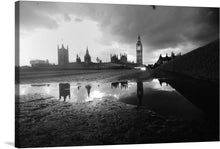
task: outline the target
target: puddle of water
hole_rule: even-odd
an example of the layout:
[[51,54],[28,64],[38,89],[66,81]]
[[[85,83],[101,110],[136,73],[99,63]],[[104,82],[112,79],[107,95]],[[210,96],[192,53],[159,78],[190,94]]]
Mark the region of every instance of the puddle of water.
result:
[[167,83],[162,81],[158,79],[154,79],[149,81],[144,82],[140,81],[135,82],[131,81],[125,81],[105,83],[93,82],[78,82],[60,83],[38,84],[20,84],[20,95],[35,94],[48,95],[60,100],[73,103],[78,102],[86,102],[96,100],[101,100],[109,97],[114,98],[122,102],[129,104],[140,106],[145,106],[151,110],[163,115],[171,115],[181,117],[187,119],[201,119],[204,115],[202,111],[195,106],[188,100]]

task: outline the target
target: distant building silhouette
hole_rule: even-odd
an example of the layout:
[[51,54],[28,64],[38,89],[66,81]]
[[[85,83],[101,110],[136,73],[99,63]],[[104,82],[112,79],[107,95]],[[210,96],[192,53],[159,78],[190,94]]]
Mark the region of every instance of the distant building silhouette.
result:
[[81,63],[81,59],[78,55],[78,53],[76,57],[76,62],[79,63]]
[[60,49],[58,44],[58,47],[57,45],[58,53],[58,65],[62,65],[67,64],[69,63],[69,59],[68,48],[68,44],[66,50],[63,45],[63,43]]
[[143,63],[143,55],[142,50],[143,52],[143,47],[141,41],[140,35],[138,35],[138,40],[136,44],[136,62],[137,64],[142,65]]
[[127,59],[127,54],[123,53],[125,54],[120,54],[120,58],[119,59],[118,55],[114,54],[112,55],[111,53],[110,57],[111,63],[127,63],[128,62]]
[[171,57],[168,57],[167,53],[165,57],[162,57],[161,53],[157,62],[158,65],[162,65],[162,64],[166,63],[172,59]]
[[155,67],[159,66],[168,62],[173,59],[174,59],[179,56],[181,56],[181,53],[180,53],[176,55],[172,52],[171,51],[171,56],[168,56],[167,53],[165,57],[163,57],[160,53],[160,55],[156,63],[155,62]]
[[154,68],[154,64],[148,64],[147,67],[149,69],[153,69]]
[[87,47],[85,56],[84,57],[84,62],[87,63],[91,63],[91,57],[88,50],[88,47]]
[[30,63],[32,67],[36,67],[49,66],[50,65],[48,60],[44,61],[46,60],[31,60]]
[[127,63],[127,54],[120,54],[120,62],[123,63]]
[[114,54],[112,55],[111,53],[110,57],[111,63],[119,63],[119,60],[118,55]]

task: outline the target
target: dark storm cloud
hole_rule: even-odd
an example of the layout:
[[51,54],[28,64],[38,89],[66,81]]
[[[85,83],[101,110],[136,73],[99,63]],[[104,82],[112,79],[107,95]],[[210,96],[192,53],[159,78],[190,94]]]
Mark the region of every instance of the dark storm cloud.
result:
[[218,37],[218,12],[211,9],[203,8],[197,8],[175,7],[157,7],[157,10],[153,11],[151,8],[144,6],[138,6],[132,7],[128,6],[123,9],[118,9],[118,14],[115,14],[113,18],[111,15],[109,22],[103,23],[102,28],[104,30],[108,29],[110,34],[118,36],[118,40],[122,42],[129,43],[133,43],[135,37],[136,39],[137,34],[141,34],[143,37],[143,43],[149,47],[152,47],[152,49],[158,49],[171,47],[175,47],[185,42],[191,42],[201,44],[209,41],[214,39]]
[[194,39],[196,41],[206,41],[207,39],[211,39],[215,38],[219,36],[219,9],[217,8],[202,8],[201,10],[200,8],[199,14],[197,18],[195,18],[195,25],[198,25],[198,32],[194,34],[191,35],[192,39]]
[[144,45],[148,51],[159,49],[177,47],[180,45],[188,42],[200,45],[215,39],[219,37],[219,9],[215,8],[178,7],[153,6],[135,5],[119,5],[97,4],[64,3],[44,3],[32,4],[24,2],[24,4],[21,19],[22,24],[27,28],[34,27],[38,27],[57,28],[59,23],[50,16],[58,14],[64,16],[65,20],[69,22],[69,15],[73,15],[77,18],[73,21],[79,22],[85,19],[89,19],[97,22],[103,36],[102,42],[107,44],[116,41],[123,44],[134,45],[138,34],[140,34]]
[[104,35],[104,40],[110,41],[117,41],[122,43],[133,44],[136,39],[138,34],[141,34],[143,42],[145,46],[150,47],[146,50],[151,50],[174,47],[174,48],[182,44],[189,42],[193,44],[201,45],[208,42],[218,38],[219,34],[219,9],[213,8],[180,7],[173,7],[157,6],[152,8],[152,6],[134,5],[111,5],[89,4],[76,4],[71,12],[80,16],[83,18],[88,18],[97,21],[99,24],[99,26]]
[[54,19],[52,17],[56,12],[57,7],[55,4],[51,3],[46,3],[48,2],[43,3],[39,2],[20,2],[20,25],[21,29],[32,30],[36,29],[37,28],[47,28],[51,29],[59,27],[58,26],[58,22]]

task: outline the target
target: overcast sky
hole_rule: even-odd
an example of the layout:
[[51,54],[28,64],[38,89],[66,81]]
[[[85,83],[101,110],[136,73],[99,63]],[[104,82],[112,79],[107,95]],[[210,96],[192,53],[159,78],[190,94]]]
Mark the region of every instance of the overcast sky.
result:
[[87,45],[93,62],[98,57],[105,62],[110,61],[110,54],[114,54],[127,53],[129,61],[136,61],[136,45],[138,33],[140,34],[143,47],[143,61],[145,64],[154,63],[158,58],[160,54],[164,55],[172,51],[176,53],[180,52],[183,54],[218,38],[219,36],[219,9],[213,8],[179,7],[158,6],[154,7],[145,5],[125,5],[77,3],[27,2],[20,2],[20,65],[29,65],[30,60],[38,59],[49,60],[49,62],[57,64],[57,46],[63,43],[65,47],[69,45],[69,58],[70,62],[75,62],[77,53],[83,59]]

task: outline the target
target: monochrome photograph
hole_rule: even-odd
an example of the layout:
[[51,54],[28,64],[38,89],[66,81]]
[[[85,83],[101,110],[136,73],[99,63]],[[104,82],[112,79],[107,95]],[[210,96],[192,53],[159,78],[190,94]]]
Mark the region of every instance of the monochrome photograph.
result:
[[121,4],[63,2],[23,1],[17,1],[15,5],[15,130],[15,146],[23,148],[41,147],[83,146],[106,145],[119,145],[165,143],[175,143],[196,142],[219,141],[219,7],[200,7]]

